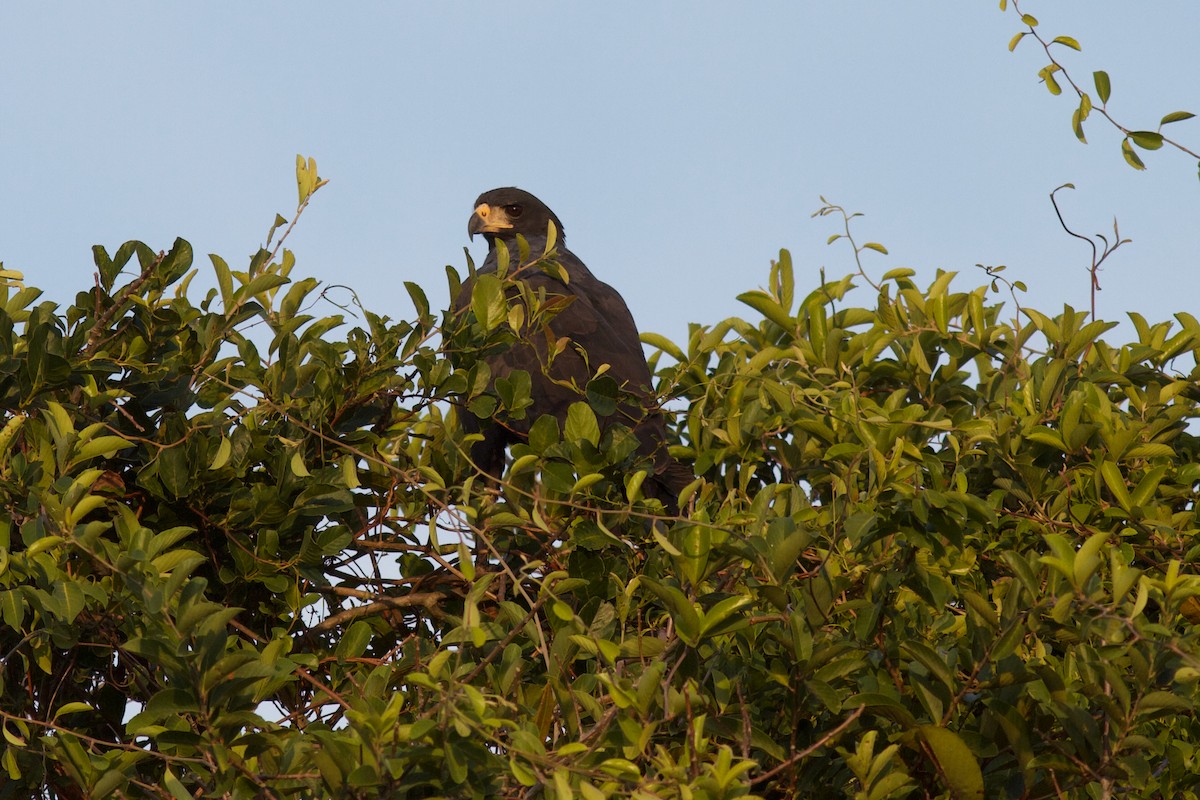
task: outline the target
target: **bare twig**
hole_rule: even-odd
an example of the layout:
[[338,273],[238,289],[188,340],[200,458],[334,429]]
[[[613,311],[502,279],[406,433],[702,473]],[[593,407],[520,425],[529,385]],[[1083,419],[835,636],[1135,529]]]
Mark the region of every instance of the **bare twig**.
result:
[[842,207],[831,203],[822,196],[821,200],[825,205],[812,214],[813,217],[834,214],[840,214],[843,220],[843,233],[830,236],[827,240],[828,245],[841,238],[844,238],[851,244],[858,274],[877,291],[882,287],[870,278],[865,271],[861,259],[862,250],[869,249],[887,255],[887,250],[883,245],[873,242],[868,242],[860,246],[856,242],[850,230],[850,221],[855,218],[861,216],[861,213],[849,213]]
[[1092,319],[1096,320],[1096,293],[1101,289],[1098,279],[1098,275],[1101,264],[1123,244],[1132,241],[1129,239],[1121,239],[1115,217],[1113,222],[1114,240],[1110,245],[1106,237],[1097,234],[1096,238],[1103,242],[1103,251],[1098,250],[1095,241],[1070,229],[1066,223],[1058,204],[1055,196],[1057,192],[1065,188],[1075,189],[1074,185],[1069,182],[1058,187],[1050,193],[1051,201],[1061,226],[1069,235],[1084,241],[1090,246],[1092,253],[1091,264],[1088,269],[1090,276],[1090,310]]
[[358,618],[380,614],[388,610],[419,606],[436,615],[441,615],[438,603],[448,598],[448,594],[441,592],[422,592],[399,597],[380,596],[374,601],[365,605],[351,608],[330,616],[307,630],[312,633],[323,633],[333,630],[339,626]]
[[84,350],[89,353],[99,342],[113,318],[123,307],[127,298],[141,288],[165,258],[166,253],[160,251],[156,258],[147,264],[136,278],[120,290],[110,305],[97,319],[90,333]]
[[771,770],[756,777],[751,781],[751,785],[763,783],[772,779],[781,772],[797,763],[839,736],[864,713],[866,706],[859,706],[847,718],[834,728],[827,732],[818,740],[800,752],[794,754]]

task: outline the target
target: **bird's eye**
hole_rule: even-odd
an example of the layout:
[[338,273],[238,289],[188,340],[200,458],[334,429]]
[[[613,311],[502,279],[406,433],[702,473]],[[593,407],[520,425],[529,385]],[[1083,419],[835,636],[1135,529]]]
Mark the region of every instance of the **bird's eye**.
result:
[[519,205],[512,205],[504,206],[504,210],[509,219],[513,219],[514,220],[520,217],[523,212],[523,207]]

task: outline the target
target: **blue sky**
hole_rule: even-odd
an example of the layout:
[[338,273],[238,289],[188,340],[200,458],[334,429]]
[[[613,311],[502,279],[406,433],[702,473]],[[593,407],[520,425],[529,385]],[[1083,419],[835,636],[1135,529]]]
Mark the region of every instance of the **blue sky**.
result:
[[[462,267],[468,214],[480,191],[515,184],[540,195],[562,218],[571,249],[624,294],[641,328],[682,340],[689,322],[712,324],[729,315],[756,316],[734,296],[766,283],[769,261],[782,246],[793,250],[799,289],[853,269],[848,250],[824,242],[838,228],[832,219],[811,219],[821,195],[863,214],[856,235],[887,245],[891,256],[866,255],[872,273],[911,266],[927,284],[937,268],[958,270],[961,289],[984,283],[974,264],[1001,264],[1031,288],[1024,302],[1052,314],[1065,302],[1086,309],[1088,249],[1060,230],[1047,194],[1069,180],[1079,189],[1062,197],[1064,213],[1082,232],[1110,231],[1114,214],[1132,242],[1111,258],[1102,277],[1100,316],[1115,319],[1134,309],[1155,320],[1197,307],[1199,179],[1188,157],[1165,150],[1145,155],[1149,170],[1138,174],[1120,160],[1118,133],[1093,116],[1085,147],[1070,132],[1071,101],[1049,95],[1035,76],[1045,60],[1028,40],[1011,55],[1005,46],[1020,24],[991,0],[925,3],[437,3],[4,3],[0,13],[0,260],[60,302],[92,284],[91,246],[137,238],[165,250],[178,235],[242,268],[278,212],[292,217],[295,154],[315,157],[328,184],[319,192],[288,243],[299,259],[295,274],[353,287],[371,309],[400,319],[413,313],[402,281],[419,281],[435,302],[446,302],[443,265]],[[1200,26],[1200,2],[1162,0],[1140,14],[1114,0],[1025,0],[1046,33],[1076,36],[1084,52],[1063,54],[1068,67],[1089,85],[1092,69],[1106,69],[1113,79],[1112,113],[1132,127],[1152,127],[1170,110],[1200,110],[1194,37]],[[1200,145],[1200,119],[1172,126],[1182,141]]]

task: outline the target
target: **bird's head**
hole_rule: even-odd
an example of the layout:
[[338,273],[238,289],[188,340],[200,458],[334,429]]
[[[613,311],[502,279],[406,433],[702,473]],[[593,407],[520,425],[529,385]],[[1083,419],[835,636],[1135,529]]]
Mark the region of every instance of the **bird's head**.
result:
[[548,222],[554,222],[559,242],[563,240],[563,226],[555,214],[541,201],[530,193],[514,187],[502,187],[483,193],[475,202],[475,207],[468,224],[468,232],[471,237],[481,232],[491,244],[495,238],[514,240],[518,233],[528,239],[547,236]]

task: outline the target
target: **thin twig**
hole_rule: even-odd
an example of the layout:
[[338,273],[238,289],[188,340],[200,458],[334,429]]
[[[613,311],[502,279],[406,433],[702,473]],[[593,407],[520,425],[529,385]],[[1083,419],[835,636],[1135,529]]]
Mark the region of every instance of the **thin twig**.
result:
[[132,281],[121,289],[113,300],[111,305],[98,317],[89,335],[83,352],[89,352],[99,341],[114,316],[121,310],[124,303],[129,296],[140,289],[143,284],[148,280],[155,270],[164,260],[166,253],[160,251],[156,258],[144,267],[141,273]]
[[752,785],[768,781],[778,774],[827,744],[832,740],[837,737],[863,714],[866,706],[859,706],[847,718],[837,726],[824,734],[821,738],[803,750],[793,755],[771,770],[756,777],[751,781]]
[[1121,239],[1115,217],[1113,222],[1114,234],[1114,242],[1110,244],[1104,236],[1096,235],[1104,244],[1103,252],[1098,250],[1095,241],[1070,229],[1066,223],[1055,196],[1057,192],[1065,188],[1075,189],[1074,185],[1069,182],[1058,187],[1050,193],[1051,201],[1061,226],[1071,236],[1084,241],[1088,243],[1092,251],[1091,264],[1088,269],[1090,276],[1090,301],[1091,319],[1096,320],[1096,293],[1101,289],[1098,279],[1098,274],[1101,264],[1123,244],[1132,241],[1129,239]]
[[441,592],[422,592],[399,597],[379,596],[377,600],[362,606],[357,606],[330,616],[308,629],[310,633],[322,633],[330,631],[348,622],[361,617],[381,614],[389,610],[419,606],[436,615],[441,615],[438,603],[449,598],[448,594]]

